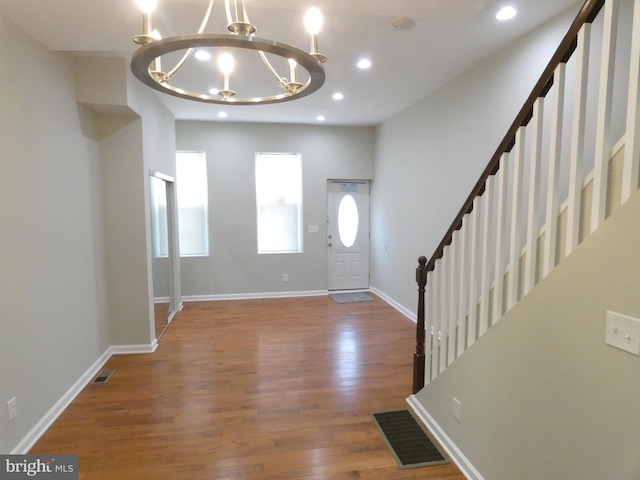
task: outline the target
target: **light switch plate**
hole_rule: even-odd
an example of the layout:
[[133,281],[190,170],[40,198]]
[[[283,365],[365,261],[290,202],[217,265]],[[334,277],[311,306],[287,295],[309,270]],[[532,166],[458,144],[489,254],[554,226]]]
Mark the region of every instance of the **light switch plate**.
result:
[[605,342],[610,345],[638,356],[640,356],[640,320],[632,317],[613,312],[607,311]]
[[8,419],[10,423],[12,421],[17,417],[17,404],[16,399],[14,396],[12,399],[7,402]]
[[461,422],[461,418],[462,402],[455,397],[453,397],[453,415],[454,419],[458,421],[459,423]]

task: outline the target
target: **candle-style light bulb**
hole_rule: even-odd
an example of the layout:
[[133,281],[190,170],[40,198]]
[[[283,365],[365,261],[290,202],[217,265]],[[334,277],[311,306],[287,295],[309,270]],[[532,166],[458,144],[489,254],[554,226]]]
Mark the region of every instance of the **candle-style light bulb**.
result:
[[221,54],[218,58],[218,66],[223,74],[224,76],[224,90],[229,90],[229,78],[235,66],[235,62],[233,58],[230,54],[225,52]]
[[235,63],[234,59],[230,54],[225,52],[220,55],[218,59],[218,66],[224,75],[230,75],[234,69]]
[[315,7],[311,7],[306,13],[304,19],[304,23],[307,30],[310,34],[314,36],[318,34],[321,29],[323,25],[323,18],[321,12]]
[[137,0],[137,3],[143,14],[143,36],[149,36],[152,30],[151,21],[151,14],[155,9],[157,4],[157,0]]
[[155,9],[157,5],[157,0],[137,0],[137,3],[142,12],[148,14],[152,13]]
[[290,68],[290,82],[295,83],[296,81],[296,71],[297,63],[295,60],[290,58],[288,61]]
[[304,19],[304,23],[307,30],[310,34],[311,45],[309,53],[321,62],[326,62],[326,57],[318,52],[317,36],[323,25],[323,17],[320,11],[315,7],[311,7],[306,13]]

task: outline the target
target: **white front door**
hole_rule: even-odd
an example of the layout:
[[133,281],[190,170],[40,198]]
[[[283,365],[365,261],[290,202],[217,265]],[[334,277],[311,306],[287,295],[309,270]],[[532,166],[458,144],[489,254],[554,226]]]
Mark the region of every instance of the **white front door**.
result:
[[328,181],[327,236],[328,268],[329,275],[328,284],[328,290],[369,289],[369,181]]

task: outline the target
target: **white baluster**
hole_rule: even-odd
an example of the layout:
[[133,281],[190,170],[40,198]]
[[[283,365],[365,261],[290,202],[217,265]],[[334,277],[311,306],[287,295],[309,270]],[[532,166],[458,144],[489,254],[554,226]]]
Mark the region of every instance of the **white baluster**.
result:
[[[430,366],[430,379],[432,380],[436,378],[438,373],[438,350],[437,327],[437,284],[435,272],[431,271],[428,275],[427,281],[428,301],[427,307],[428,311],[428,322],[425,322],[426,336],[425,343],[429,343],[429,357],[427,360]],[[428,371],[425,366],[425,371]]]
[[482,251],[481,283],[480,306],[480,312],[478,336],[484,335],[489,327],[489,310],[491,281],[490,268],[490,238],[493,233],[492,228],[492,219],[495,176],[490,176],[486,182],[485,191],[481,198],[483,216]]
[[566,64],[561,62],[556,69],[554,75],[554,84],[555,92],[551,128],[549,166],[547,184],[546,221],[545,238],[545,257],[543,263],[543,277],[549,274],[556,266],[557,237],[558,231],[559,201],[559,172],[561,155],[566,77]]
[[469,295],[468,290],[469,281],[465,281],[469,278],[469,260],[470,254],[468,240],[469,220],[469,216],[465,214],[459,233],[460,254],[459,259],[459,268],[458,281],[459,285],[458,296],[458,310],[457,308],[458,321],[457,356],[459,356],[466,350],[467,328],[468,300]]
[[631,52],[628,103],[626,126],[622,192],[622,203],[626,202],[638,189],[638,180],[640,168],[640,2],[634,2],[632,35],[631,33]]
[[496,175],[496,183],[498,186],[497,198],[496,229],[495,266],[494,271],[495,281],[494,285],[493,308],[493,315],[492,324],[497,322],[502,317],[503,295],[505,270],[504,253],[504,241],[506,237],[507,219],[507,211],[506,207],[508,183],[508,171],[509,167],[508,160],[509,156],[507,152],[501,156],[500,167]]
[[595,231],[604,220],[606,212],[608,174],[609,162],[611,155],[611,144],[610,133],[612,109],[615,59],[619,0],[607,0],[604,6],[604,22],[602,46],[602,61],[600,75],[600,88],[597,121],[593,189],[591,227],[590,232]]
[[584,153],[585,121],[590,41],[591,23],[583,25],[578,35],[577,48],[574,54],[576,61],[576,78],[573,123],[571,142],[569,185],[565,254],[567,256],[576,248],[579,242],[580,212],[582,185],[582,176],[580,170],[580,162]]
[[513,156],[511,160],[512,170],[512,179],[511,183],[512,193],[509,254],[509,285],[507,301],[507,311],[511,309],[518,301],[520,262],[521,247],[520,244],[520,227],[519,223],[521,206],[522,189],[523,177],[522,172],[524,160],[525,127],[521,127],[517,130]]
[[544,97],[539,97],[534,104],[532,119],[530,123],[531,127],[531,154],[529,176],[528,203],[527,233],[525,270],[523,290],[524,295],[530,292],[535,285],[536,279],[537,255],[537,248],[539,228],[538,227],[538,204],[540,192],[540,167],[543,129],[544,111]]
[[473,202],[473,211],[469,214],[471,221],[470,254],[469,271],[470,283],[468,295],[469,314],[467,344],[467,349],[474,343],[477,338],[477,309],[478,293],[477,295],[478,259],[480,248],[479,242],[480,238],[481,204],[480,197],[476,197]]
[[449,279],[449,324],[448,347],[448,359],[447,364],[449,365],[456,359],[456,336],[458,321],[457,309],[458,303],[458,291],[460,283],[459,277],[457,276],[459,269],[458,265],[460,252],[459,237],[459,231],[455,231],[452,236],[450,252],[450,259],[449,268],[450,272]]
[[440,320],[439,331],[440,335],[439,366],[439,373],[445,370],[447,366],[448,326],[448,314],[449,310],[448,291],[449,257],[449,246],[445,246],[443,250],[443,256],[440,262],[439,282],[440,296],[439,302],[440,310]]

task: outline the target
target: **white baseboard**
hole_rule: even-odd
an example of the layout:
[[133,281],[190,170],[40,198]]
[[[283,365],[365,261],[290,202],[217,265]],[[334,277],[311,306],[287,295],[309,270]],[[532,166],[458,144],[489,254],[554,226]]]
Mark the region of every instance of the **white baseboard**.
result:
[[199,295],[183,296],[182,297],[183,302],[216,301],[227,300],[244,300],[257,299],[280,298],[305,297],[314,296],[325,296],[329,294],[328,290],[318,290],[316,291],[301,291],[279,292],[252,293],[240,294]]
[[445,450],[451,459],[465,476],[468,480],[484,480],[481,475],[450,438],[417,399],[414,394],[407,398],[407,402],[411,407],[416,416],[422,421],[430,432]]
[[405,307],[394,300],[393,299],[374,287],[370,287],[370,291],[375,294],[381,298],[387,303],[405,316],[413,322],[416,323],[417,321],[415,313]]
[[175,315],[179,312],[184,308],[184,304],[181,301],[176,310],[171,312],[170,313],[168,317],[167,323],[170,324],[173,319],[174,319]]
[[13,454],[26,454],[47,430],[64,411],[84,388],[95,376],[107,362],[111,356],[111,348],[108,348],[71,387],[51,408],[18,444],[11,452]]
[[150,345],[132,345],[112,346],[107,349],[51,408],[16,446],[11,453],[14,454],[26,454],[47,430],[82,391],[93,379],[111,357],[112,355],[125,354],[132,354],[151,353],[155,351],[158,345],[157,340],[155,339]]
[[[333,291],[325,290],[318,290],[314,291],[298,291],[237,294],[201,295],[182,296],[182,301],[187,302],[213,301],[230,300],[263,299],[272,298],[289,298],[296,297],[325,296],[331,294]],[[401,313],[413,322],[417,322],[415,313],[400,304],[379,290],[374,287],[357,290],[349,290],[349,292],[372,292],[378,296],[395,309]]]
[[110,347],[110,351],[112,355],[129,354],[138,354],[153,353],[157,348],[158,344],[157,339],[154,339],[152,343],[148,345],[119,345]]

